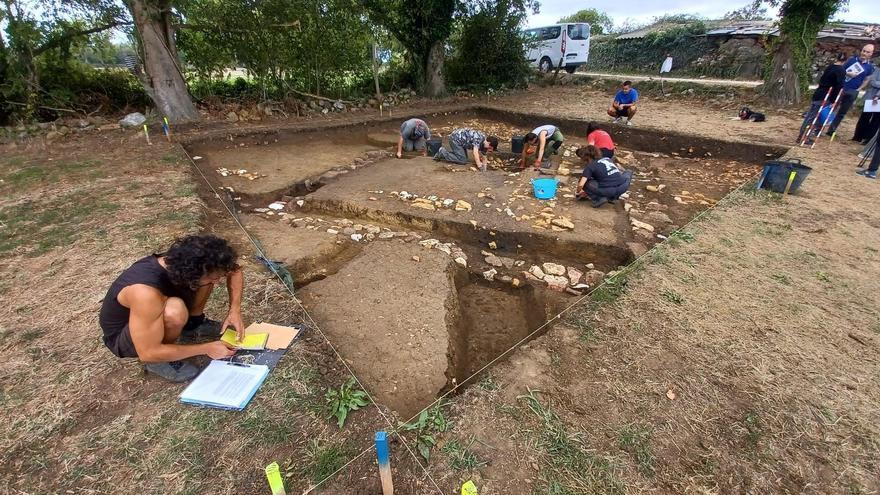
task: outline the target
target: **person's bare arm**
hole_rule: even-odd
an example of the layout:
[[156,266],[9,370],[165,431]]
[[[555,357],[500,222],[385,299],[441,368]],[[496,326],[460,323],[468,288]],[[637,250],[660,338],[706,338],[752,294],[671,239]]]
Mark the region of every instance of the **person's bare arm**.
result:
[[226,281],[229,303],[229,308],[227,316],[221,328],[224,330],[230,326],[234,327],[237,332],[237,338],[239,341],[243,339],[245,329],[241,314],[241,305],[244,283],[243,271],[239,266],[237,269],[229,273]]
[[134,285],[126,288],[125,298],[129,304],[130,309],[129,328],[132,341],[139,358],[143,362],[169,362],[200,355],[207,355],[215,359],[227,357],[235,352],[219,341],[204,344],[184,345],[163,343],[165,333],[164,320],[165,298],[157,289],[143,285]]
[[577,186],[576,193],[577,194],[579,194],[583,192],[585,185],[587,181],[587,178],[582,176],[579,181]]
[[524,142],[521,154],[520,166],[523,168],[526,166],[526,159],[527,155],[526,153],[527,149],[529,146],[529,144]]
[[475,145],[473,149],[473,154],[476,165],[479,169],[482,165],[482,163],[480,149],[479,145]]
[[396,155],[398,159],[402,157],[402,149],[404,140],[403,135],[400,135],[398,142],[397,151]]
[[546,145],[547,131],[541,131],[538,137],[539,141],[538,152],[535,158],[534,167],[537,169],[540,165]]

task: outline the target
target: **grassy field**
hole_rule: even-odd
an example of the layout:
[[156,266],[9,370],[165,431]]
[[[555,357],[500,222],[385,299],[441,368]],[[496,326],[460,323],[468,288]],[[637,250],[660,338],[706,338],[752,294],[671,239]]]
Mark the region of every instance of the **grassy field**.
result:
[[[876,493],[880,488],[880,388],[875,381],[880,369],[880,230],[878,185],[854,174],[857,148],[843,141],[792,152],[815,168],[800,194],[786,198],[742,189],[638,261],[564,316],[551,331],[520,349],[462,394],[433,409],[403,430],[414,453],[432,445],[426,474],[398,441],[391,445],[399,493],[434,493],[433,480],[448,494],[472,478],[482,494],[683,493]],[[164,249],[176,236],[203,230],[227,236],[239,248],[246,271],[246,319],[301,323],[305,316],[283,287],[252,259],[253,250],[190,172],[190,165],[174,145],[158,142],[151,148],[123,130],[80,134],[46,147],[39,143],[2,150],[0,161],[0,352],[2,423],[0,430],[0,493],[266,493],[263,466],[277,460],[286,474],[290,493],[299,493],[354,460],[318,493],[375,493],[378,485],[370,446],[374,430],[392,427],[374,406],[351,413],[342,429],[330,415],[326,394],[349,380],[342,366],[318,333],[309,332],[295,344],[246,411],[239,414],[182,407],[176,400],[181,388],[144,375],[138,363],[114,358],[102,345],[96,316],[108,284],[136,258]],[[738,102],[706,103],[702,99],[645,100],[635,124],[739,141],[787,144],[795,137],[796,109],[766,110],[771,120],[764,126],[729,120]],[[531,90],[495,102],[529,111],[601,119],[610,96],[578,87]],[[217,291],[208,314],[222,319],[223,291]]]

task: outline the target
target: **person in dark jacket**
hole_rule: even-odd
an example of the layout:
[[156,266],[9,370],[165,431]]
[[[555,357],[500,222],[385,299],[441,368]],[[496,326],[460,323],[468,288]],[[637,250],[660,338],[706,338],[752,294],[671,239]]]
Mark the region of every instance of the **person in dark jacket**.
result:
[[[818,83],[818,87],[813,93],[810,107],[806,114],[799,133],[798,142],[802,141],[805,133],[821,109],[823,100],[827,95],[826,106],[831,106],[841,89],[846,75],[843,66],[844,61],[846,61],[846,54],[841,52],[835,56],[835,61],[826,68],[820,78]],[[811,133],[811,138],[818,134],[823,123],[817,118]]]
[[[235,352],[219,340],[222,329],[234,327],[240,340],[245,334],[240,310],[243,290],[243,274],[236,262],[237,255],[227,241],[214,235],[189,235],[178,240],[165,253],[150,255],[139,260],[124,271],[113,283],[104,298],[99,317],[104,343],[118,358],[137,358],[145,364],[146,370],[171,381],[179,382],[194,378],[200,372],[197,367],[182,360],[205,354],[215,360],[231,356]],[[225,277],[229,297],[229,311],[223,324],[205,318],[204,309],[213,288]],[[178,342],[179,338],[190,341],[202,338],[215,339],[210,342],[185,345]]]
[[590,145],[578,149],[576,153],[583,161],[588,162],[583,171],[582,176],[577,186],[576,194],[579,199],[591,199],[593,208],[598,208],[608,202],[612,202],[617,199],[628,190],[632,179],[632,172],[623,170],[620,166],[614,163],[611,158],[604,158],[599,148]]
[[[880,112],[865,112],[863,111],[857,123],[855,131],[852,140],[865,144],[875,135],[880,127]],[[867,83],[864,102],[873,101],[875,106],[880,104],[880,70],[876,70]]]

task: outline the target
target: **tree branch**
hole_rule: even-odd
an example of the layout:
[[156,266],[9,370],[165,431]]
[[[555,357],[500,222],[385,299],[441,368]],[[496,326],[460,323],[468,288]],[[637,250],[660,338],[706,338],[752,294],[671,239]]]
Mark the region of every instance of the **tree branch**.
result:
[[102,25],[83,31],[67,32],[56,37],[51,38],[45,43],[34,50],[32,56],[35,57],[42,53],[60,46],[65,42],[76,37],[86,36],[111,29],[121,26],[133,24],[130,22],[114,21],[114,22]]

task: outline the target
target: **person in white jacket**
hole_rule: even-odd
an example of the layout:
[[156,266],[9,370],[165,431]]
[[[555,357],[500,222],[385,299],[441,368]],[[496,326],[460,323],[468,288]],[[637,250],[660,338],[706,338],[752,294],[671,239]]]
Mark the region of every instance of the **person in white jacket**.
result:
[[[858,120],[852,140],[864,144],[869,140],[875,136],[880,126],[880,112],[863,112]],[[865,101],[873,100],[876,106],[880,100],[880,70],[876,70],[869,79],[866,86]]]

